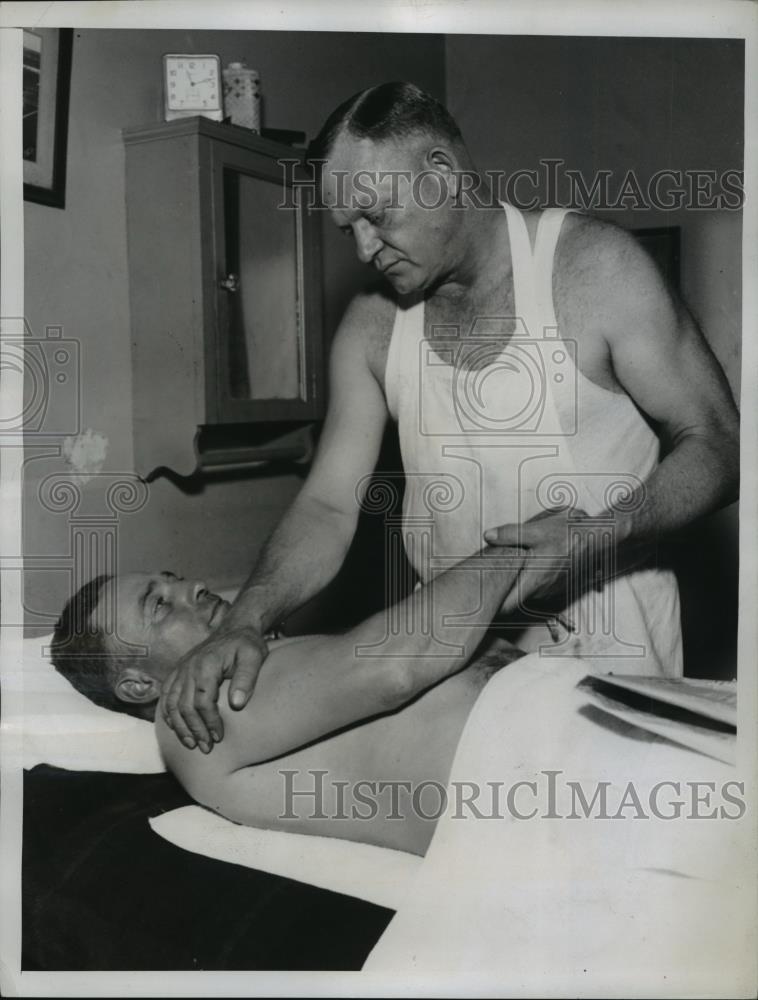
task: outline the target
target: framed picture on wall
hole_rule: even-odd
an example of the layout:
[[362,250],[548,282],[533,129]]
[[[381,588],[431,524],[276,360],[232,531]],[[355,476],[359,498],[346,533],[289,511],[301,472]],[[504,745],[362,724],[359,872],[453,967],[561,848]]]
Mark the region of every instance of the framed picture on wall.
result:
[[69,95],[73,29],[38,29],[23,30],[23,120],[24,199],[59,208],[65,208],[65,185]]
[[679,225],[668,227],[656,227],[635,229],[631,230],[637,239],[652,257],[659,269],[673,289],[680,291],[681,228]]

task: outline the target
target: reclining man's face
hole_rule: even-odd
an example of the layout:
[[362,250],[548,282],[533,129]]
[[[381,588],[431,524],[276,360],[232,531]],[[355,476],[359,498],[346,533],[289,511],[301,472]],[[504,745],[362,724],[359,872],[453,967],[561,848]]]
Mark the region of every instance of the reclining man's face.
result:
[[[147,647],[148,653],[141,664],[138,658],[134,662],[135,667],[149,671],[158,682],[165,680],[183,655],[206,638],[220,624],[230,605],[216,594],[211,593],[202,581],[186,580],[170,572],[125,574],[117,578],[115,590],[115,620],[107,621],[110,613],[107,596],[102,598],[93,614],[93,623],[109,635],[108,644],[115,653],[124,653],[124,644]],[[115,625],[116,637],[111,636]]]

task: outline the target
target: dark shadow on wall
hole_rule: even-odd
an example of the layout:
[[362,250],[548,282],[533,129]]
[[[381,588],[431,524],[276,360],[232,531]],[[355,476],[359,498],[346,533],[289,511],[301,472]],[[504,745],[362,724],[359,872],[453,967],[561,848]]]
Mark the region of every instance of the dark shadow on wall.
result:
[[[394,549],[395,555],[391,560],[387,556],[388,522],[401,515],[403,490],[402,465],[396,426],[390,424],[386,430],[377,466],[366,493],[367,497],[360,515],[354,539],[342,567],[333,581],[317,596],[288,619],[285,631],[290,635],[339,631],[351,627],[388,605],[402,599],[413,589],[416,577],[403,552]],[[389,498],[389,504],[385,506],[384,499]]]
[[667,541],[664,548],[667,561],[676,573],[680,594],[685,677],[727,680],[737,676],[738,574],[739,553],[737,509],[734,505],[697,522]]

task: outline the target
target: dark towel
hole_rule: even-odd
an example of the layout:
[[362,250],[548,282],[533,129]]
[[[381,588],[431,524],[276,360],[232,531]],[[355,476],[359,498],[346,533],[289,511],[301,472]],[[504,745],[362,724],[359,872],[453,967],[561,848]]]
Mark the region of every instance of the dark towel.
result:
[[358,970],[393,915],[388,909],[277,876],[217,861],[183,851],[152,832],[147,819],[191,802],[169,774],[139,775],[67,771],[41,764],[24,775],[23,921],[23,971],[157,970]]

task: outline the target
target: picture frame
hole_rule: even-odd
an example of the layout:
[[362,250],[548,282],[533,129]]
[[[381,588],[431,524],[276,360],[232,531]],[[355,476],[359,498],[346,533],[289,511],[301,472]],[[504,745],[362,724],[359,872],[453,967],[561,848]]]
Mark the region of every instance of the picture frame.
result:
[[25,28],[23,34],[23,130],[22,149],[24,173],[24,200],[58,208],[65,209],[65,195],[68,115],[73,39],[73,29]]
[[680,291],[681,245],[681,226],[674,226],[637,228],[631,230],[639,242],[650,255],[671,288],[678,292]]

